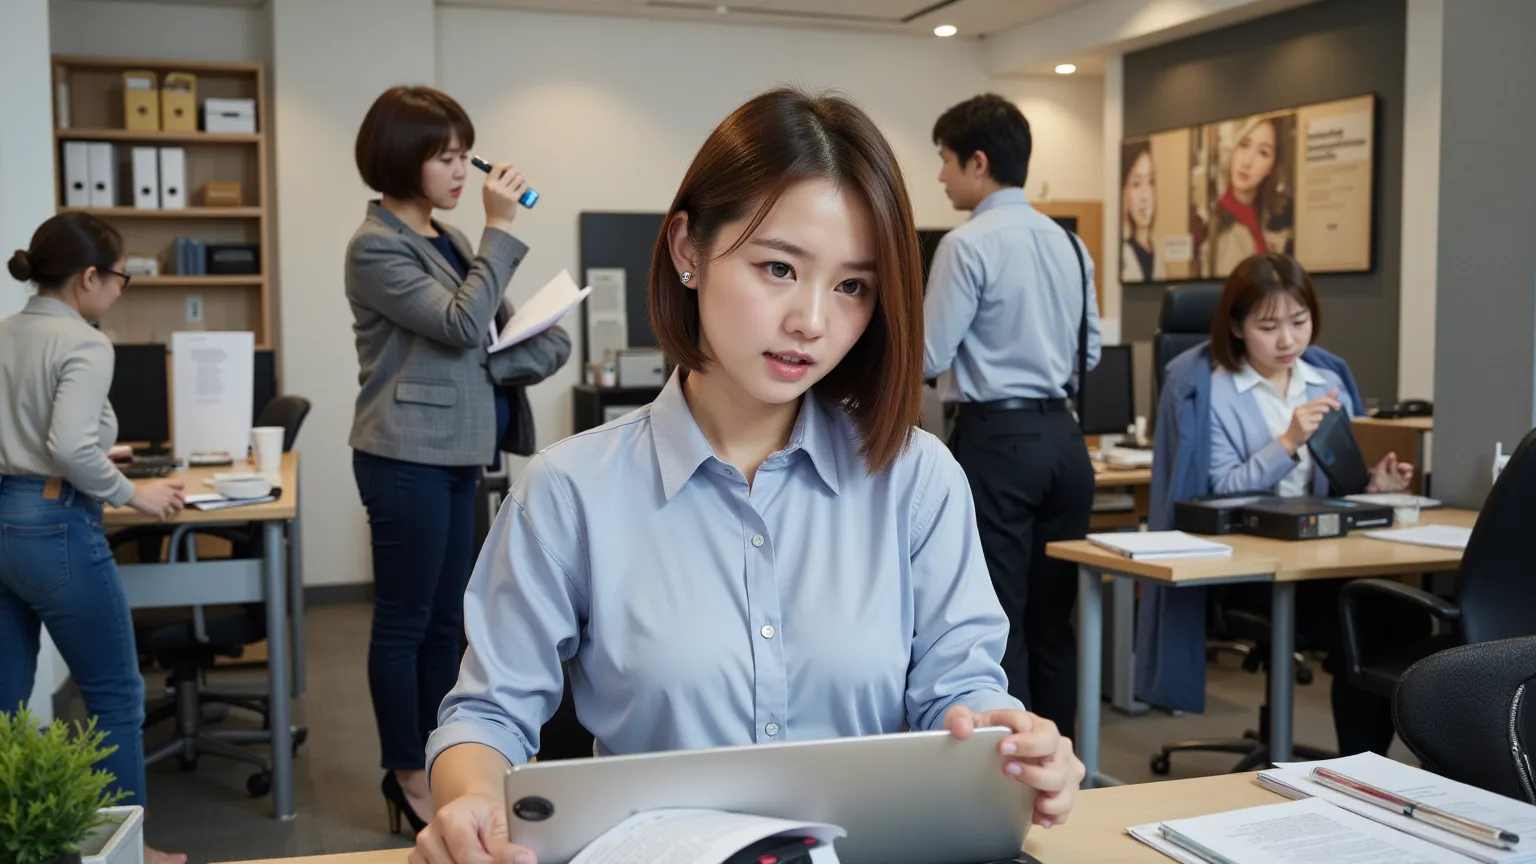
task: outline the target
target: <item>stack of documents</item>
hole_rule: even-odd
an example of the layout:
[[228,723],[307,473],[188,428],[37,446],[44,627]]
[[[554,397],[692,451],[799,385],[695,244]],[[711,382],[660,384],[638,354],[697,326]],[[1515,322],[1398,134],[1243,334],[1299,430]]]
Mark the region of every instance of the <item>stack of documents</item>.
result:
[[1153,454],[1152,449],[1142,449],[1115,447],[1109,450],[1104,459],[1110,466],[1120,468],[1145,468],[1152,466]]
[[1424,525],[1405,528],[1364,531],[1363,536],[1379,540],[1457,550],[1465,550],[1472,532],[1471,528],[1458,527],[1442,525]]
[[[1536,863],[1536,807],[1491,793],[1371,753],[1309,763],[1284,763],[1259,775],[1260,784],[1294,801],[1127,828],[1133,837],[1184,864],[1307,864],[1344,860],[1354,864],[1527,864]],[[1501,830],[1510,838],[1503,843],[1488,837],[1481,840],[1443,828],[1424,815],[1437,809],[1455,817]],[[1324,768],[1371,792],[1343,793],[1312,778],[1315,769]],[[1386,803],[1389,798],[1405,799],[1417,808],[1418,816],[1405,815],[1403,807]]]
[[1232,546],[1208,540],[1180,531],[1150,531],[1089,534],[1086,539],[1096,545],[1135,560],[1201,557],[1228,557],[1232,555]]
[[[1536,861],[1536,807],[1424,771],[1372,753],[1309,763],[1283,763],[1259,775],[1259,783],[1272,791],[1293,799],[1312,797],[1457,852],[1463,857],[1446,860],[1472,860],[1492,864],[1525,864]],[[1521,838],[1512,849],[1502,849],[1458,835],[1430,823],[1410,818],[1395,810],[1354,797],[1314,781],[1310,772],[1319,766],[1413,801],[1513,832]]]
[[[820,842],[808,850],[809,864],[838,864],[838,858],[831,843],[847,834],[841,827],[824,823],[802,822],[706,809],[655,809],[638,813],[593,840],[572,860],[570,864],[638,864],[642,862],[664,861],[670,864],[721,864],[753,844],[771,837],[800,838],[813,837]],[[758,861],[791,857],[780,853],[761,856]],[[801,861],[808,856],[795,854],[792,860]],[[799,846],[798,841],[782,845]]]

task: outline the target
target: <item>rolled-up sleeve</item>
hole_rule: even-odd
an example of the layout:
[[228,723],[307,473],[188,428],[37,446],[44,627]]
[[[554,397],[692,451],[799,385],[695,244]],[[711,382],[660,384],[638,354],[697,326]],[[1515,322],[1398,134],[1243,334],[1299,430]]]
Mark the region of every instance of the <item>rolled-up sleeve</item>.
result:
[[994,593],[981,548],[971,491],[959,466],[942,448],[915,508],[912,536],[911,572],[915,619],[911,666],[907,678],[906,705],[908,724],[915,730],[941,729],[945,713],[956,704],[980,712],[1024,707],[1007,692],[1007,680],[1000,664],[1010,626]]
[[429,736],[426,757],[428,776],[438,755],[457,744],[479,743],[496,749],[513,764],[525,764],[538,752],[540,728],[558,708],[563,692],[562,663],[575,655],[587,611],[586,568],[578,522],[560,483],[543,457],[535,457],[519,478],[487,537],[465,596],[464,624],[469,643],[456,686],[441,703],[438,728]]
[[84,341],[69,352],[63,363],[54,396],[47,440],[49,455],[65,480],[86,496],[120,508],[134,497],[135,487],[108,458],[100,440],[100,429],[114,371],[114,354],[111,345],[100,337]]

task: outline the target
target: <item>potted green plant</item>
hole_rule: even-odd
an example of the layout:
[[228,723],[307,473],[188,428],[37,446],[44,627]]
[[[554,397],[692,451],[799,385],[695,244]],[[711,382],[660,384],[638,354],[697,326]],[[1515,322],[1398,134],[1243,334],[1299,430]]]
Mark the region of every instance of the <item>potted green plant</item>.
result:
[[77,864],[85,854],[92,860],[140,860],[142,856],[142,808],[114,807],[126,793],[106,791],[113,775],[94,767],[117,748],[102,746],[105,734],[96,730],[94,719],[73,734],[63,722],[56,720],[45,730],[24,706],[11,714],[0,713],[0,861],[17,864]]

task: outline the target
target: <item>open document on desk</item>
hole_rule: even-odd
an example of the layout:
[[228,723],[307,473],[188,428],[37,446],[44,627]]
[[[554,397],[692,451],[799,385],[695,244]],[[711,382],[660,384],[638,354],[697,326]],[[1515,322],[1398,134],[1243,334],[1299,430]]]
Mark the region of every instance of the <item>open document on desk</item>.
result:
[[1211,815],[1138,826],[1128,829],[1133,837],[1184,864],[1415,864],[1461,864],[1473,861],[1445,848],[1398,831],[1317,798],[1244,809]]
[[[830,824],[793,821],[707,809],[677,808],[651,810],[635,814],[592,841],[573,859],[570,864],[651,864],[662,860],[671,864],[733,864],[748,848],[754,864],[765,857],[784,864],[839,864],[831,842],[847,834],[842,828]],[[759,855],[753,845],[772,837],[794,838],[795,852]],[[814,846],[798,842],[804,838],[815,838]]]
[[[1283,763],[1258,775],[1261,786],[1292,799],[1311,797],[1325,801],[1456,852],[1465,857],[1457,860],[1472,860],[1490,864],[1536,864],[1536,806],[1531,805],[1427,772],[1373,753],[1307,763]],[[1521,837],[1512,850],[1505,850],[1465,838],[1434,825],[1405,816],[1399,811],[1373,804],[1329,788],[1310,779],[1312,768],[1325,767],[1352,779],[1458,816],[1505,829]]]

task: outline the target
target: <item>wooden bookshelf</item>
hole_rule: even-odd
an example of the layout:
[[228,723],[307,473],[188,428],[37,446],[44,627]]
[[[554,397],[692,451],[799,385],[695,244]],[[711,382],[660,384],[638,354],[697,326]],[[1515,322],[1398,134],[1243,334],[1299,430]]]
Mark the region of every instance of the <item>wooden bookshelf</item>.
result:
[[[56,211],[88,213],[107,220],[122,234],[128,255],[157,257],[161,276],[135,276],[128,291],[100,324],[115,341],[126,343],[169,342],[171,333],[181,330],[250,330],[259,350],[273,347],[272,210],[270,204],[270,116],[264,64],[56,55],[52,58],[54,75]],[[256,133],[214,133],[198,131],[131,131],[125,128],[123,71],[152,70],[162,88],[166,72],[186,72],[197,76],[196,99],[199,109],[207,98],[243,98],[256,100]],[[139,209],[133,206],[131,154],[132,147],[180,147],[186,152],[186,209]],[[103,142],[113,144],[117,195],[112,207],[64,207],[64,147],[67,142]],[[189,275],[176,272],[175,240],[181,236],[211,243],[254,243],[259,245],[259,273],[252,275]],[[209,181],[236,181],[242,185],[239,206],[203,207],[202,186]],[[203,321],[194,323],[187,318],[189,296],[200,295]],[[58,97],[61,83],[67,90],[67,100]],[[59,116],[66,103],[68,116]]]

